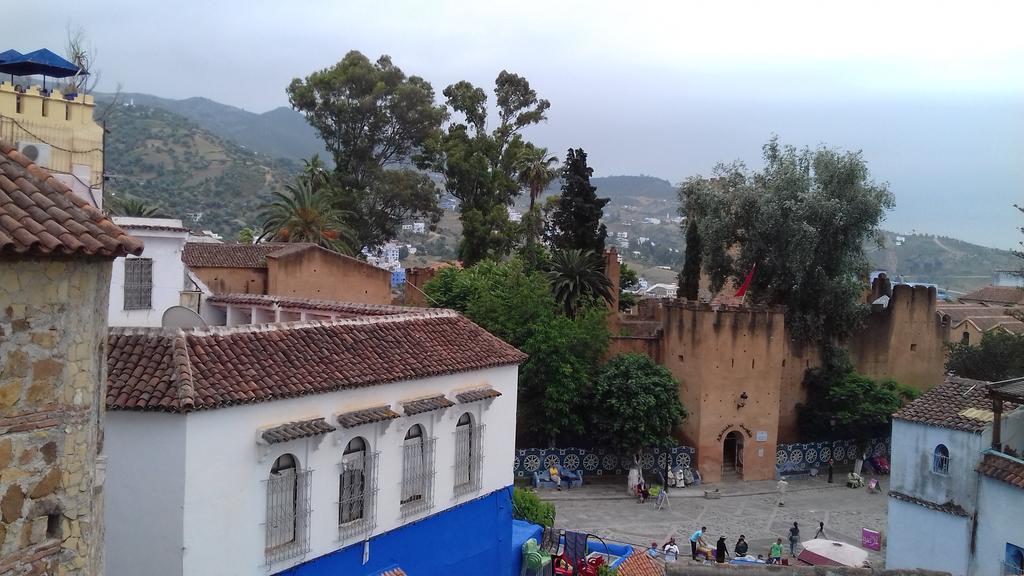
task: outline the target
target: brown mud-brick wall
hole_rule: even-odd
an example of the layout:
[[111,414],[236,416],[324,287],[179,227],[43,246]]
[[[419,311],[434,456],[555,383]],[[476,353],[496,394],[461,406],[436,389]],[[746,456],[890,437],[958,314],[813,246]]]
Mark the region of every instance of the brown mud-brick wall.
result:
[[109,260],[47,260],[0,261],[0,574],[57,574],[102,575],[102,472],[97,473],[98,464],[102,469],[102,386],[105,370],[106,315],[111,264]]

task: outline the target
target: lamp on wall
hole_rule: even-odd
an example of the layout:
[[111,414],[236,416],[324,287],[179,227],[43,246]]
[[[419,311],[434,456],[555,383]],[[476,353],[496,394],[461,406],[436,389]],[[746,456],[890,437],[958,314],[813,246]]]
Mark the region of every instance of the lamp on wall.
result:
[[742,392],[737,402],[737,409],[739,409],[745,406],[747,399],[748,401],[748,396],[746,392]]

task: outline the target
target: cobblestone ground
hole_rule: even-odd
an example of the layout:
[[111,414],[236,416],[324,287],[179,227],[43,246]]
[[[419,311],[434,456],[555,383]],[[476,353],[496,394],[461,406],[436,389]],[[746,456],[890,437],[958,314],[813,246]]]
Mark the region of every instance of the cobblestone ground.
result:
[[[703,525],[709,527],[705,538],[712,546],[721,535],[725,535],[731,551],[738,536],[743,533],[750,544],[750,553],[767,555],[769,546],[776,538],[781,537],[788,551],[788,529],[795,520],[800,524],[801,541],[812,539],[820,521],[825,522],[826,537],[860,546],[862,527],[884,532],[886,524],[888,478],[881,480],[882,493],[869,493],[863,489],[850,489],[841,484],[827,484],[823,479],[795,479],[790,481],[784,507],[779,507],[774,482],[737,482],[671,491],[670,509],[656,510],[653,503],[641,504],[625,495],[625,478],[621,483],[588,485],[571,491],[540,490],[539,495],[557,506],[557,527],[569,530],[585,531],[600,537],[645,547],[653,541],[663,544],[669,537],[675,537],[687,558],[689,553],[688,537]],[[873,568],[884,567],[884,533],[882,551],[868,551]],[[723,496],[719,499],[704,499],[703,490],[717,487]]]

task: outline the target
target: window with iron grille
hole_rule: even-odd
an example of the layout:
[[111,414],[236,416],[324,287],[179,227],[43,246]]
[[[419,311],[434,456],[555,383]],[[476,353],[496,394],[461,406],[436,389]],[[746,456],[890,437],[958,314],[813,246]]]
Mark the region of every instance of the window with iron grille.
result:
[[435,438],[425,438],[422,427],[418,425],[414,425],[407,434],[403,447],[403,467],[401,497],[401,514],[403,518],[432,508],[433,502],[434,456]]
[[278,458],[273,465],[266,489],[267,496],[265,556],[267,564],[302,555],[309,551],[309,533],[311,481],[311,470],[300,470],[294,456],[287,454]]
[[932,464],[932,471],[937,474],[944,475],[948,475],[949,471],[949,455],[948,448],[940,443],[935,449],[933,453]]
[[339,536],[343,540],[356,536],[370,533],[375,526],[375,502],[377,494],[377,471],[378,453],[369,451],[364,440],[356,437],[347,446],[342,460],[339,487]]
[[482,441],[484,430],[484,425],[474,425],[470,413],[464,413],[457,423],[455,434],[455,471],[454,490],[455,496],[461,496],[479,490],[481,485],[482,456]]
[[124,262],[124,310],[152,309],[152,260],[145,258],[127,258]]

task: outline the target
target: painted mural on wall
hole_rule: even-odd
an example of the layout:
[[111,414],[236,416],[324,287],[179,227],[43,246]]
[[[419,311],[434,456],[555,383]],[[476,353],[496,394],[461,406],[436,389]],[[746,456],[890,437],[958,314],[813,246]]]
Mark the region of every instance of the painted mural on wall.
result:
[[[778,444],[776,454],[776,467],[783,472],[804,471],[813,468],[826,468],[830,457],[837,464],[853,463],[858,456],[854,440],[838,440],[822,442]],[[865,452],[870,456],[889,456],[890,446],[890,438],[877,438],[868,441]]]
[[[605,449],[554,448],[550,449],[521,449],[516,451],[514,469],[516,477],[528,477],[537,471],[542,471],[553,465],[559,465],[569,470],[582,470],[585,476],[598,475],[626,475],[633,462],[633,457],[629,455],[617,455]],[[673,468],[680,466],[687,467],[694,461],[694,448],[686,446],[676,446],[668,449],[658,448],[643,451],[642,464],[645,469],[664,469],[667,462]]]
[[[537,471],[542,471],[553,465],[559,465],[569,470],[583,470],[584,476],[597,475],[626,475],[633,462],[633,456],[615,454],[605,449],[558,448],[542,449],[517,449],[514,464],[514,472],[517,477],[528,477]],[[858,456],[853,439],[833,441],[783,444],[778,445],[776,455],[776,467],[783,472],[807,471],[811,468],[825,468],[830,458],[837,464],[846,464],[854,462]],[[642,455],[644,469],[664,469],[667,463],[672,467],[689,467],[695,460],[695,449],[688,446],[675,446],[668,449],[658,448],[645,450]],[[890,438],[878,438],[868,441],[866,452],[869,456],[889,456]]]

